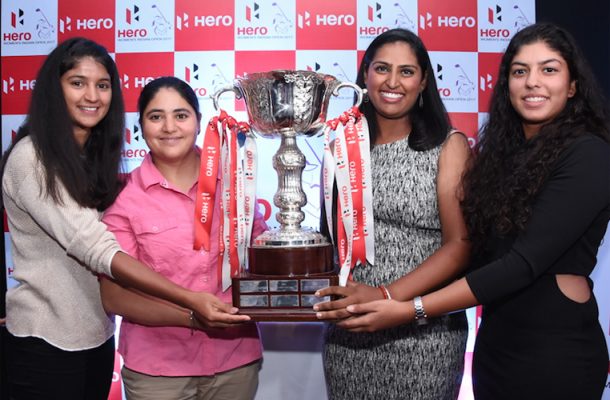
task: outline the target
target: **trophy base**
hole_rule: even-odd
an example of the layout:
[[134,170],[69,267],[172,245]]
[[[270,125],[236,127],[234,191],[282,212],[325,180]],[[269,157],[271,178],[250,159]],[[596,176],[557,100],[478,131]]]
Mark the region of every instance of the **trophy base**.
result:
[[240,314],[248,315],[255,321],[299,322],[318,321],[313,305],[320,302],[335,300],[334,296],[317,297],[313,294],[318,290],[329,286],[338,285],[338,275],[333,272],[305,276],[283,275],[258,275],[243,273],[238,277],[232,279],[233,304],[240,309]]
[[333,253],[332,245],[329,242],[312,246],[254,246],[249,249],[249,273],[256,275],[282,275],[293,276],[308,275],[326,273],[333,271],[334,266],[332,261]]

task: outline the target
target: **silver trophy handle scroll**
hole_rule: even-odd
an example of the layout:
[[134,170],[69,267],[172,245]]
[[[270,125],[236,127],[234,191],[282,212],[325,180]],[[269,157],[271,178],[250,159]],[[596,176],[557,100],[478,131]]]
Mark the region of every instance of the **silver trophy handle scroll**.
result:
[[229,91],[233,91],[234,92],[237,99],[239,99],[243,97],[239,87],[233,84],[229,84],[219,89],[211,96],[215,110],[218,111],[220,110],[219,102],[220,96],[224,93]]

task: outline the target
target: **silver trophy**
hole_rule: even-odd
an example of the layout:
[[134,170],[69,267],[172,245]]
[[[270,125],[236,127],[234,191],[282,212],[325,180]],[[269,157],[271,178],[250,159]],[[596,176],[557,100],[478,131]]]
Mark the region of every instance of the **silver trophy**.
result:
[[[249,273],[259,276],[263,275],[297,277],[312,277],[332,271],[332,248],[325,236],[310,228],[300,226],[306,215],[300,210],[308,202],[302,187],[302,172],[306,164],[305,156],[298,148],[296,140],[297,135],[312,136],[320,132],[326,122],[328,105],[331,95],[337,96],[340,88],[349,87],[355,90],[357,95],[356,105],[360,105],[363,97],[363,89],[352,83],[338,81],[335,77],[310,71],[276,70],[267,72],[247,74],[246,76],[237,78],[234,84],[221,89],[213,95],[214,106],[218,110],[218,99],[225,91],[232,91],[245,101],[250,125],[255,133],[264,138],[281,138],[281,144],[273,159],[273,166],[278,175],[278,189],[274,196],[274,204],[280,209],[275,218],[280,224],[279,228],[269,230],[255,238],[249,252]],[[301,303],[311,303],[311,295]],[[310,283],[298,283],[311,288]],[[270,307],[274,304],[273,299],[269,300]]]

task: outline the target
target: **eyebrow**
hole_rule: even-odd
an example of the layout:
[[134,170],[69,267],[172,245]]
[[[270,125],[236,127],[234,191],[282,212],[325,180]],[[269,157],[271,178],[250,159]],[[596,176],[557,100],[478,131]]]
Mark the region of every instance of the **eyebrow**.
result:
[[[552,62],[556,62],[561,63],[561,60],[555,58],[551,58],[551,59],[544,60],[535,64],[540,65],[542,65],[547,64]],[[517,61],[513,61],[511,64],[511,66],[515,65],[528,66],[528,64],[524,62]]]
[[[77,75],[70,75],[66,78],[71,79],[72,79],[76,78],[86,80],[88,79],[88,77],[84,75],[80,75],[76,74]],[[104,78],[99,79],[99,81],[106,81],[110,82],[112,80],[108,77],[107,79],[106,77]]]
[[[192,114],[192,110],[191,112],[188,108],[178,108],[170,111],[170,112],[175,113],[185,112],[186,113]],[[147,116],[153,113],[158,112],[165,112],[165,110],[161,109],[152,109],[146,113]]]
[[[402,65],[398,65],[398,68],[403,68],[407,67],[414,68],[419,68],[419,66],[417,65],[408,64],[404,64]],[[390,63],[383,61],[373,61],[370,65],[381,64],[389,66],[391,65]]]

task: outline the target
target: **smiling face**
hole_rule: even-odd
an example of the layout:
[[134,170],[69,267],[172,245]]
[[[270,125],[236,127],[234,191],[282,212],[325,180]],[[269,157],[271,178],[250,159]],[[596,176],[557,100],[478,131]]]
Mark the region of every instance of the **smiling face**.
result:
[[536,135],[542,126],[556,118],[565,107],[568,100],[576,94],[576,82],[571,80],[568,66],[564,58],[556,51],[552,49],[544,42],[539,41],[521,47],[513,59],[510,66],[508,84],[510,100],[512,105],[521,118],[526,138]]
[[393,119],[405,118],[416,102],[420,93],[425,87],[426,81],[414,52],[409,44],[401,41],[384,44],[377,51],[366,71],[364,78],[369,98],[376,110],[378,118]]
[[110,75],[103,65],[97,62],[92,57],[85,57],[77,62],[74,67],[63,74],[60,79],[61,86],[68,111],[73,122],[75,139],[82,147],[86,141],[91,131],[107,114],[112,98],[112,93]]
[[195,142],[199,129],[199,122],[196,112],[182,96],[174,88],[162,87],[157,92],[145,108],[143,114],[142,122],[143,136],[152,154],[153,160],[157,163],[161,162],[171,164],[182,162],[195,151]]

